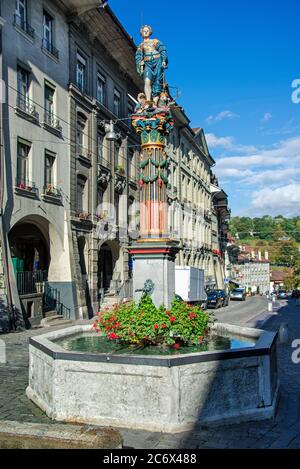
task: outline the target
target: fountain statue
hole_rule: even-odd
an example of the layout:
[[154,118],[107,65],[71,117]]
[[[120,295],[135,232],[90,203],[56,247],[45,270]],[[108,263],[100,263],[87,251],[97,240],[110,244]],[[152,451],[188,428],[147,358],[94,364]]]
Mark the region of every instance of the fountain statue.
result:
[[159,39],[150,39],[153,29],[149,26],[142,26],[141,31],[143,41],[139,46],[136,53],[136,61],[137,71],[144,80],[144,91],[140,93],[137,98],[138,103],[132,118],[132,124],[137,134],[141,135],[141,154],[139,184],[141,193],[140,202],[140,238],[136,244],[130,247],[130,251],[136,261],[133,278],[135,299],[139,301],[145,281],[149,278],[153,279],[155,286],[152,297],[155,304],[169,306],[174,296],[175,290],[175,257],[178,250],[178,244],[170,239],[168,229],[168,210],[167,193],[169,160],[166,150],[166,138],[173,129],[174,122],[171,110],[175,107],[175,103],[170,96],[165,77],[168,60],[166,48]]

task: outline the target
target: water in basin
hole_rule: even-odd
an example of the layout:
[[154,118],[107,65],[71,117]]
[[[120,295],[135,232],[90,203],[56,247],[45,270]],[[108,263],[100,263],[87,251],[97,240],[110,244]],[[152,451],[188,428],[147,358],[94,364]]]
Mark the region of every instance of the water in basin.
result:
[[232,350],[236,349],[254,347],[257,340],[247,337],[228,335],[215,335],[211,336],[208,342],[194,346],[183,346],[178,350],[172,348],[159,346],[147,346],[149,347],[121,345],[113,341],[109,340],[105,337],[91,332],[84,332],[53,340],[57,344],[68,351],[92,353],[114,354],[147,355],[173,355],[194,353],[206,351],[227,350]]

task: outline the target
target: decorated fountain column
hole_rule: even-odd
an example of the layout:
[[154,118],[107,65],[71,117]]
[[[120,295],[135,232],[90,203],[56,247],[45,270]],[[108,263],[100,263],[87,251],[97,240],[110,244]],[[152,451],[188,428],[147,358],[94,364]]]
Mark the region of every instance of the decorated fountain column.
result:
[[166,152],[166,137],[172,131],[174,124],[171,112],[171,108],[175,103],[171,100],[165,80],[165,70],[168,65],[168,58],[166,49],[162,42],[156,39],[151,39],[153,29],[149,26],[142,26],[141,31],[143,41],[137,49],[136,58],[137,71],[144,80],[144,93],[140,93],[138,97],[138,104],[132,117],[132,125],[136,132],[141,138],[141,151],[139,184],[141,193],[140,200],[140,238],[129,250],[134,259],[133,272],[133,290],[135,299],[139,300],[144,291],[150,294],[156,306],[164,305],[169,308],[175,293],[175,258],[178,251],[178,243],[170,239],[168,231],[168,212],[167,191],[169,162]]
[[135,130],[141,137],[141,147],[140,174],[139,184],[140,188],[140,239],[130,248],[130,252],[133,256],[134,261],[133,276],[133,282],[134,298],[138,301],[145,290],[150,293],[156,306],[164,305],[169,308],[175,293],[175,258],[178,251],[178,243],[170,239],[168,231],[168,206],[167,197],[168,169],[169,163],[165,148],[166,137],[173,127],[173,120],[169,110],[160,111],[156,109],[155,111],[147,111],[142,114],[136,114],[132,116],[132,122]]

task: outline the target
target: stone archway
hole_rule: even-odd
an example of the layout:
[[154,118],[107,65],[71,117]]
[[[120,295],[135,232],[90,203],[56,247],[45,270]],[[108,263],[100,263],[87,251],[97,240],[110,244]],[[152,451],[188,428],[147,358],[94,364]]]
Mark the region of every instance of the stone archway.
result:
[[119,287],[121,287],[122,281],[123,272],[123,268],[120,244],[115,241],[107,241],[101,245],[98,251],[98,279],[97,283],[98,285],[99,299],[100,299],[107,295],[116,295]]
[[44,217],[34,214],[19,218],[9,231],[8,238],[10,249],[17,285],[17,289],[16,294],[18,294],[27,312],[28,317],[33,318],[41,317],[43,313],[44,299],[43,295],[45,283],[47,283],[47,292],[52,290],[55,297],[59,298],[60,305],[71,312],[67,314],[75,315],[75,298],[74,287],[72,282],[68,244],[68,240],[64,235],[63,229],[59,231],[57,226]]
[[111,282],[113,277],[113,271],[114,267],[113,262],[113,256],[112,251],[109,245],[106,242],[101,248],[98,254],[98,286],[99,290],[103,290],[104,294],[108,292],[111,286]]
[[27,222],[22,223],[18,223],[13,227],[9,233],[9,243],[15,271],[31,272],[37,270],[48,271],[50,262],[50,251],[49,244],[40,229],[35,224]]

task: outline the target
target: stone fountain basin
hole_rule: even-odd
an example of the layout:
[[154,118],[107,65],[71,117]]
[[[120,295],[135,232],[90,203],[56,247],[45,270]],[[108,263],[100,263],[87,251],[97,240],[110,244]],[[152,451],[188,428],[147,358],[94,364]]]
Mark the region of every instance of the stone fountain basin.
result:
[[231,350],[203,352],[171,356],[155,356],[99,354],[67,351],[53,341],[77,333],[90,332],[91,325],[75,326],[41,335],[30,339],[29,353],[30,357],[29,378],[29,385],[26,391],[28,397],[51,418],[58,421],[82,423],[166,432],[177,432],[186,431],[198,425],[237,423],[243,421],[267,419],[274,416],[279,389],[276,354],[277,333],[217,323],[214,327],[218,333],[227,333],[256,339],[255,346]]

